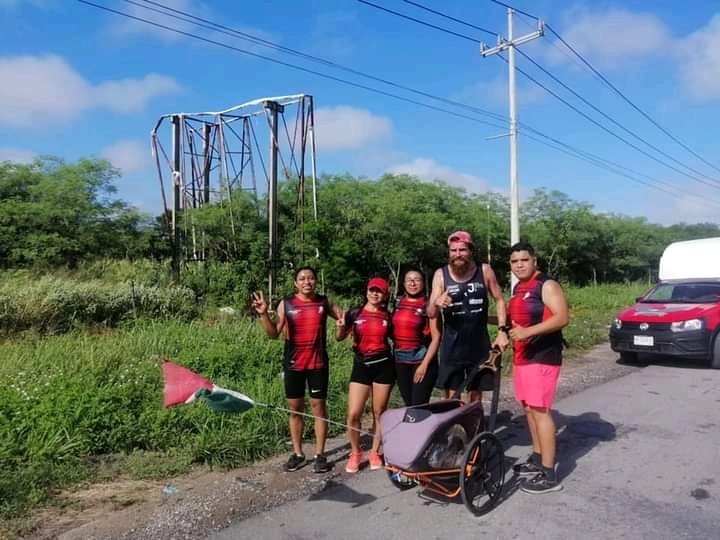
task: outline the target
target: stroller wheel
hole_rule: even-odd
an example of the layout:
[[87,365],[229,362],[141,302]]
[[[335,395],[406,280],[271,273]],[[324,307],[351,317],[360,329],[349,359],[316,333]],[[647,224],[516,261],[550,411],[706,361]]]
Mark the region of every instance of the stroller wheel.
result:
[[495,506],[502,492],[505,474],[504,459],[504,450],[498,438],[490,432],[483,432],[476,436],[469,444],[466,451],[464,461],[459,476],[462,500],[470,512],[478,516],[485,514]]
[[392,484],[397,488],[403,491],[410,489],[416,486],[417,482],[410,478],[400,472],[388,471],[388,476]]

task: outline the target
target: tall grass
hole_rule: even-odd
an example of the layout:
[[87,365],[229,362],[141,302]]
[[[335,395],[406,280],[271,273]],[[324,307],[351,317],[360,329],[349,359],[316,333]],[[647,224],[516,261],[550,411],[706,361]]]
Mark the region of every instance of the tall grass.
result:
[[192,290],[184,287],[161,287],[128,281],[121,283],[95,279],[84,281],[48,275],[40,276],[30,279],[24,272],[6,273],[0,281],[0,334],[9,335],[29,330],[45,334],[66,332],[75,328],[83,329],[95,326],[113,327],[127,321],[139,318],[193,320],[200,314],[201,308]]
[[[165,356],[211,379],[219,385],[242,391],[260,402],[285,406],[281,377],[282,340],[267,340],[258,322],[241,316],[214,316],[187,322],[170,316],[176,308],[182,314],[185,304],[166,304],[168,318],[129,319],[119,328],[101,333],[89,333],[77,328],[63,335],[45,336],[34,332],[2,343],[0,402],[0,517],[16,516],[31,506],[47,501],[58,488],[115,474],[120,470],[136,476],[163,476],[179,473],[196,463],[232,468],[287,449],[287,416],[259,406],[241,415],[217,414],[200,404],[163,410],[160,358]],[[616,311],[625,306],[642,290],[642,286],[602,286],[582,289],[567,288],[573,320],[566,332],[571,356],[607,339],[607,325]],[[345,416],[347,382],[352,361],[349,343],[330,340],[331,378],[328,406],[331,419],[342,422]],[[56,284],[49,278],[13,292],[15,299],[27,294],[26,309],[43,304],[41,291],[52,299]],[[95,299],[102,298],[97,291],[112,291],[98,283],[76,291],[77,313],[88,313],[89,302],[80,291]],[[0,292],[9,296],[11,285],[6,285]],[[308,421],[306,428],[309,436],[312,427]],[[86,321],[75,314],[75,321]]]
[[[31,337],[3,344],[0,377],[5,383],[0,389],[0,514],[7,516],[46,499],[56,487],[95,476],[101,463],[96,458],[115,454],[162,453],[178,465],[168,469],[176,473],[194,463],[222,466],[237,466],[283,450],[288,436],[286,416],[260,407],[242,415],[215,414],[201,404],[166,410],[162,408],[162,379],[159,359],[164,356],[204,375],[220,385],[243,391],[261,403],[284,405],[281,366],[282,342],[266,339],[258,322],[233,317],[225,321],[182,323],[177,321],[141,322],[104,335],[75,333],[49,337]],[[331,417],[340,420],[344,417],[344,394],[350,357],[347,345],[331,342],[330,349],[333,360],[329,405]],[[140,474],[153,475],[157,466],[147,470],[138,464]]]
[[608,339],[608,326],[617,312],[633,303],[635,298],[648,288],[647,284],[636,283],[627,285],[603,285],[584,287],[566,287],[566,293],[570,309],[570,323],[564,331],[564,335],[570,346],[565,353],[566,357],[571,358]]

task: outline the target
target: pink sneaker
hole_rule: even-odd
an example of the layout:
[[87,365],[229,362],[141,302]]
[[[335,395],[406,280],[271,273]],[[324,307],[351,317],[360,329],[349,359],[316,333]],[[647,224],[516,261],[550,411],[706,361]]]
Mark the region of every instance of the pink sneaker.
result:
[[378,452],[373,451],[369,453],[369,461],[371,470],[375,470],[380,469],[384,467],[384,463],[382,458]]
[[362,461],[363,456],[362,452],[351,452],[347,463],[345,469],[346,472],[351,473],[356,473],[359,471],[360,465]]

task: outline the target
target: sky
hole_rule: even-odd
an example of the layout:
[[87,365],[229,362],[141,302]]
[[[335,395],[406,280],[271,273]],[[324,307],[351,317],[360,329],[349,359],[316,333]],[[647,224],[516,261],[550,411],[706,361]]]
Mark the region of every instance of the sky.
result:
[[[171,125],[166,119],[158,127],[160,177],[149,134],[163,116],[184,112],[220,111],[267,97],[305,95],[313,96],[317,172],[377,178],[385,173],[405,173],[464,187],[471,193],[509,193],[508,65],[499,55],[481,56],[480,41],[491,47],[508,34],[507,8],[489,0],[426,1],[417,3],[453,18],[448,19],[401,0],[372,0],[377,5],[448,30],[438,30],[356,0],[229,2],[222,0],[96,0],[92,3],[181,31],[184,35],[73,0],[0,0],[0,160],[26,162],[39,155],[59,156],[71,162],[86,156],[108,158],[123,174],[117,181],[118,196],[150,214],[162,213],[162,188],[169,189],[167,154],[171,151]],[[642,217],[658,224],[720,222],[720,68],[720,6],[708,0],[585,1],[513,0],[514,7],[543,21],[545,35],[517,46],[518,182],[522,201],[538,188],[561,191],[575,201],[591,204],[594,211]],[[249,150],[256,164],[267,160],[269,128],[261,106],[249,105],[240,109],[253,115],[250,125],[259,142]],[[282,118],[280,138],[290,142],[296,134],[297,104],[290,101]],[[537,20],[516,11],[512,21],[515,38],[537,30]],[[226,28],[197,26],[197,19],[178,20],[160,12],[163,5]],[[237,157],[243,149],[239,138],[227,137],[228,151]],[[254,189],[263,190],[268,180],[259,164]],[[288,143],[280,153],[284,163],[292,158]],[[248,173],[240,183],[251,186]]]

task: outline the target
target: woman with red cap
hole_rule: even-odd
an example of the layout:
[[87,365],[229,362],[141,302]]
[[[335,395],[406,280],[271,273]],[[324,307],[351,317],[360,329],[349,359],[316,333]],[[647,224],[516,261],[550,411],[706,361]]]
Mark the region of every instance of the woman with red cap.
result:
[[372,445],[368,458],[371,470],[383,468],[383,461],[380,455],[381,435],[380,416],[387,408],[390,395],[395,379],[395,368],[389,339],[391,335],[391,316],[386,307],[389,289],[387,281],[379,277],[374,277],[367,283],[366,300],[362,305],[346,312],[345,317],[337,321],[336,340],[341,341],[351,334],[354,358],[349,387],[347,420],[349,441],[351,446],[351,452],[345,471],[351,473],[358,472],[363,459],[363,454],[360,442],[361,419],[368,398],[372,393],[372,407],[374,422],[374,431]]

